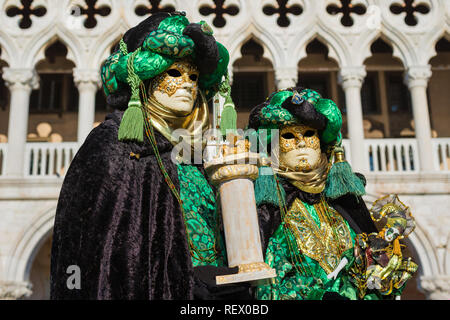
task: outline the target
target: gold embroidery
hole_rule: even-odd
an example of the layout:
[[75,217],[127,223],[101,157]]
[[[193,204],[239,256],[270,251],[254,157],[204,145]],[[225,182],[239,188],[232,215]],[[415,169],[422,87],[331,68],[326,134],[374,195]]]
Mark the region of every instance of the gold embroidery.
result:
[[297,244],[303,254],[317,261],[327,274],[331,273],[338,265],[343,252],[353,247],[350,231],[341,215],[327,204],[324,200],[314,206],[320,221],[320,228],[316,223],[306,208],[300,200],[296,199],[292,205],[286,217],[286,222],[295,236]]

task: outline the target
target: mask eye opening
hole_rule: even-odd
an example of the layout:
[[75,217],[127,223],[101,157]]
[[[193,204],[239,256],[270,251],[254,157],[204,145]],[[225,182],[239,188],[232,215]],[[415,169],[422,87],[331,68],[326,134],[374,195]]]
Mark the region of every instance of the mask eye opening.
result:
[[305,137],[311,137],[315,135],[317,133],[313,130],[308,130],[302,135]]
[[193,81],[197,81],[198,77],[198,75],[196,74],[191,74],[189,77],[189,79]]
[[172,77],[179,77],[181,76],[181,72],[179,70],[175,69],[169,69],[167,72],[168,75]]
[[293,133],[289,132],[285,133],[281,135],[284,139],[290,140],[288,139],[295,139],[295,135]]

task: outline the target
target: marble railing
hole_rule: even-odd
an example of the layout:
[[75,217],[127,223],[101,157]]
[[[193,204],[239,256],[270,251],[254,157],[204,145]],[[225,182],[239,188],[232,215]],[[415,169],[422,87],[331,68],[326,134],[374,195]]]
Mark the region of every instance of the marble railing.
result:
[[6,158],[7,148],[7,144],[5,143],[0,143],[0,176],[4,174],[5,170],[5,166],[6,162],[5,160]]
[[[416,139],[364,139],[364,149],[360,150],[366,153],[366,166],[369,172],[378,173],[412,173],[420,171],[417,143]],[[78,149],[78,143],[74,142],[53,143],[39,142],[26,143],[24,178],[48,178],[63,177]],[[446,172],[450,172],[450,138],[432,138],[434,163],[437,171]],[[7,153],[7,143],[0,143],[0,176],[4,176],[5,172],[5,161]],[[350,143],[349,139],[343,139],[343,145],[346,153],[346,157],[351,163]]]
[[416,139],[364,139],[364,151],[366,154],[367,167],[370,172],[417,172],[420,170],[417,143]]
[[24,176],[27,178],[37,177],[41,178],[50,177],[61,177],[65,175],[65,173],[69,166],[78,149],[78,143],[74,142],[55,143],[38,142],[34,143],[27,143],[26,146]]
[[433,154],[434,158],[435,168],[442,171],[450,171],[450,138],[437,138],[433,139]]

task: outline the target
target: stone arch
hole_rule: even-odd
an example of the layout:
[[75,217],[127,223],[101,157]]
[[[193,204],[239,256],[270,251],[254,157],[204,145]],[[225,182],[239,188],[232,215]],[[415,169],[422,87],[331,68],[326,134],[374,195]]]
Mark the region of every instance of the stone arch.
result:
[[121,23],[115,28],[111,30],[101,39],[105,41],[102,41],[96,48],[94,52],[92,52],[92,58],[87,66],[93,69],[100,69],[100,65],[110,56],[111,46],[115,44],[116,42],[120,40],[124,33],[128,30],[128,26],[122,20]]
[[450,31],[446,30],[442,32],[436,32],[433,37],[426,39],[426,43],[423,47],[426,51],[424,52],[422,56],[423,60],[423,65],[426,65],[430,63],[432,59],[436,57],[439,54],[436,50],[436,46],[439,41],[443,39],[450,41]]
[[23,230],[16,241],[10,252],[8,261],[6,265],[6,276],[9,281],[22,282],[28,282],[30,274],[31,267],[35,257],[41,246],[52,233],[56,211],[56,207],[51,208],[37,215]]
[[366,59],[370,58],[372,54],[370,49],[373,43],[379,39],[381,39],[385,42],[389,44],[393,49],[393,56],[401,61],[404,67],[407,68],[407,66],[415,65],[419,62],[416,53],[416,52],[406,36],[392,29],[388,26],[386,26],[380,31],[375,33],[369,30],[368,32],[361,34],[360,39],[363,39],[360,43],[360,50],[361,54],[359,56],[353,57],[358,65],[362,65]]
[[263,57],[269,60],[275,68],[283,65],[282,62],[283,60],[280,51],[281,46],[277,44],[275,39],[273,39],[271,35],[258,32],[256,32],[256,28],[251,24],[250,26],[230,43],[228,45],[224,44],[228,49],[230,56],[229,66],[232,66],[234,62],[238,59],[242,57],[240,49],[248,40],[252,39],[264,48],[264,52]]
[[13,66],[15,63],[14,59],[15,55],[13,53],[15,50],[13,43],[11,42],[6,34],[0,30],[0,45],[1,51],[0,60],[2,60],[6,62],[9,66]]
[[85,47],[80,43],[78,38],[73,34],[69,32],[66,33],[61,31],[57,28],[55,32],[46,34],[42,37],[38,37],[23,51],[28,53],[22,60],[23,66],[32,68],[41,60],[45,59],[45,50],[55,42],[59,40],[62,43],[66,46],[68,52],[67,55],[67,59],[72,61],[76,67],[82,66],[87,64],[85,60],[85,55],[81,53],[81,49]]
[[316,31],[313,27],[310,32],[305,33],[303,37],[299,41],[295,41],[296,44],[291,48],[287,51],[292,52],[291,59],[296,60],[291,62],[292,65],[297,65],[299,61],[307,57],[306,49],[307,45],[316,39],[325,45],[328,49],[328,56],[334,60],[335,60],[338,65],[342,67],[349,63],[346,61],[351,61],[346,51],[346,47],[338,35],[335,35],[328,31],[323,30],[319,28]]

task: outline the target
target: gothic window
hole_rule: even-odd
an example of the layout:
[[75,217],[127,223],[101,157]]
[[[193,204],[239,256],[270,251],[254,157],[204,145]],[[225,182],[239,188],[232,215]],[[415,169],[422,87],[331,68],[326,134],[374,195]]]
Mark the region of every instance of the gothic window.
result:
[[331,91],[330,78],[328,72],[316,72],[306,73],[304,72],[299,75],[299,79],[301,79],[297,85],[302,87],[311,89],[318,92],[323,98],[331,98]]
[[233,79],[232,91],[232,96],[233,100],[240,110],[249,110],[253,107],[263,102],[267,96],[266,81],[266,74],[261,72],[251,72],[247,73],[236,73]]
[[390,11],[395,14],[400,14],[404,12],[406,13],[404,21],[407,25],[412,26],[417,25],[418,21],[416,14],[418,13],[422,14],[426,14],[430,12],[430,8],[426,4],[420,3],[416,3],[415,0],[403,0],[401,4],[395,3],[390,6]]
[[64,112],[76,112],[78,109],[78,91],[74,83],[72,72],[74,65],[72,62],[66,59],[67,49],[63,43],[56,41],[45,50],[46,59],[38,63],[36,67],[40,80],[40,85],[38,89],[32,91],[30,99],[30,113],[58,113],[61,117]]
[[[3,67],[6,67],[7,65],[4,61],[0,60],[0,110],[6,110],[9,104],[9,92],[8,88],[7,88],[2,76],[2,71]],[[1,55],[1,46],[0,48],[0,57]]]
[[138,16],[144,16],[149,14],[153,14],[159,12],[174,12],[175,8],[171,5],[161,6],[161,0],[149,0],[149,5],[145,6],[144,5],[140,5],[136,7],[135,12]]
[[342,12],[341,24],[346,27],[350,27],[354,25],[354,21],[352,17],[352,14],[362,15],[366,13],[366,7],[363,5],[357,4],[359,5],[353,5],[351,0],[340,0],[341,4],[339,7],[334,4],[329,5],[326,9],[328,13],[332,15],[336,15]]
[[368,115],[379,114],[381,111],[379,105],[379,97],[378,76],[377,72],[367,72],[367,75],[362,86],[361,91],[361,98],[363,113],[364,115]]
[[105,5],[98,7],[97,4],[97,0],[85,0],[86,7],[77,6],[75,7],[79,9],[71,12],[72,15],[85,15],[86,17],[84,22],[84,26],[89,29],[95,28],[97,24],[97,20],[96,16],[98,15],[103,17],[108,16],[111,12],[111,8]]
[[263,7],[263,13],[270,16],[276,14],[280,17],[277,18],[277,24],[281,27],[288,27],[290,24],[290,20],[287,14],[299,15],[303,12],[303,8],[299,5],[295,4],[296,5],[288,6],[289,0],[277,0],[278,8],[271,5],[267,5]]
[[73,78],[71,74],[39,73],[40,81],[40,85],[38,90],[33,90],[30,99],[30,113],[57,113],[61,115],[63,112],[68,111],[76,112],[78,109],[78,93],[76,88],[73,84]]
[[2,110],[6,110],[8,106],[9,102],[8,95],[9,97],[9,91],[5,84],[5,83],[1,75],[1,71],[0,74],[0,109]]
[[238,128],[244,128],[247,124],[249,114],[252,108],[265,101],[268,95],[275,90],[274,86],[273,71],[273,67],[270,61],[263,57],[264,49],[256,40],[251,39],[242,45],[241,50],[242,57],[234,62],[233,67],[233,80],[231,93],[238,112]]
[[236,5],[225,6],[226,0],[213,0],[214,6],[210,6],[204,5],[199,8],[200,15],[207,16],[213,14],[215,15],[213,22],[213,26],[220,28],[224,27],[226,23],[225,15],[229,15],[234,16],[239,13],[239,9]]
[[31,16],[41,17],[45,15],[47,11],[45,7],[41,6],[35,6],[37,7],[32,6],[33,0],[21,0],[21,6],[19,7],[15,6],[11,6],[6,9],[6,14],[10,17],[14,17],[19,15],[23,17],[19,21],[19,27],[22,29],[26,29],[31,27],[32,23]]
[[386,72],[386,87],[388,99],[388,105],[390,113],[411,113],[412,111],[410,95],[409,91],[403,80],[403,72]]

